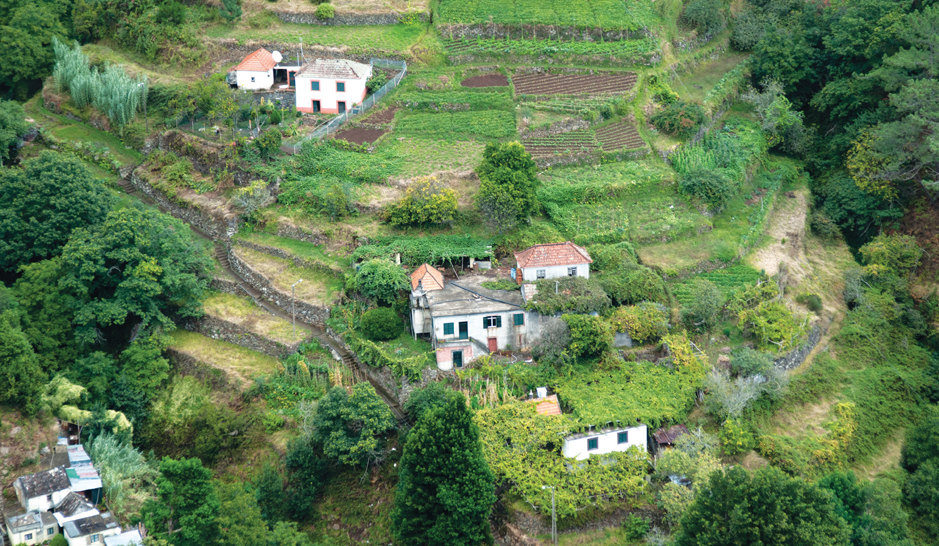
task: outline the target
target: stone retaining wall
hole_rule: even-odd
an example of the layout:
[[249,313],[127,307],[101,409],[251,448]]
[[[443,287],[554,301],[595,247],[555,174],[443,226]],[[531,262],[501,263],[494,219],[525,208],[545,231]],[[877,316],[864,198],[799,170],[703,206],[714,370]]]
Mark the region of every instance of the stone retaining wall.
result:
[[[236,249],[232,248],[229,252],[229,261],[232,269],[247,282],[256,289],[261,292],[264,297],[282,309],[292,311],[293,307],[291,296],[272,286],[268,279],[253,269],[237,255]],[[329,308],[316,306],[301,300],[296,300],[296,311],[297,317],[305,322],[322,327],[325,325],[325,321],[329,316]]]
[[[182,327],[187,330],[198,333],[210,338],[223,341],[280,359],[296,352],[301,344],[308,342],[312,336],[309,335],[305,338],[295,343],[287,344],[271,339],[250,331],[239,325],[215,316],[207,315],[199,319],[191,320],[182,323]],[[306,331],[301,328],[301,333]]]
[[156,202],[160,206],[168,211],[175,217],[196,227],[214,239],[224,239],[237,232],[238,224],[237,218],[215,218],[196,208],[182,206],[170,200],[161,192],[155,188],[135,171],[131,174],[129,181],[140,191]]
[[294,226],[284,225],[279,224],[275,236],[308,242],[319,245],[329,242],[323,234],[310,231]]
[[804,344],[785,355],[775,360],[775,366],[780,369],[787,370],[792,370],[797,368],[802,365],[808,356],[817,345],[821,338],[827,330],[829,323],[827,320],[824,324],[816,323],[810,332],[807,340]]
[[296,256],[281,249],[271,246],[263,245],[241,240],[233,240],[234,245],[241,246],[274,256],[279,258],[291,260],[296,266],[306,268],[325,273],[329,275],[343,275],[343,271],[338,268],[333,268],[320,262],[308,260]]
[[[306,58],[347,59],[368,64],[372,58],[378,58],[398,60],[410,60],[410,56],[402,56],[400,52],[376,48],[364,48],[351,51],[346,47],[333,47],[310,45],[304,45],[304,54]],[[221,39],[212,41],[216,46],[231,53],[230,61],[240,61],[249,53],[261,48],[271,51],[293,51],[297,50],[297,44],[263,40],[239,41],[235,39]]]
[[[400,23],[402,19],[409,15],[396,12],[375,13],[369,14],[336,13],[333,18],[326,20],[317,19],[314,13],[292,13],[272,11],[281,21],[286,23],[316,25],[343,26],[351,26],[394,25]],[[414,13],[419,21],[426,22],[429,17],[428,13]]]
[[616,30],[605,31],[599,28],[591,28],[587,29],[568,26],[546,25],[516,25],[480,23],[476,24],[458,24],[443,23],[435,25],[442,38],[463,39],[494,38],[507,39],[520,39],[529,40],[534,39],[578,41],[618,41],[638,39],[650,34],[645,30],[626,31]]
[[227,169],[233,177],[234,183],[239,186],[246,186],[256,177],[241,167],[240,162],[228,162],[223,158],[227,151],[227,147],[220,143],[211,142],[175,129],[171,129],[160,135],[158,146],[160,150],[171,151],[181,157],[185,157],[191,161],[193,166],[200,174],[209,176]]
[[210,283],[210,287],[221,292],[238,295],[244,295],[245,293],[239,286],[238,282],[232,279],[213,277]]
[[591,123],[583,119],[577,118],[573,118],[553,123],[546,127],[542,127],[525,131],[520,134],[520,139],[525,140],[535,138],[542,138],[572,131],[587,129],[591,126]]
[[252,98],[255,103],[260,103],[263,98],[267,102],[276,104],[279,100],[282,106],[286,105],[293,109],[296,104],[296,93],[292,91],[276,90],[263,90],[259,91],[255,91],[251,94]]
[[173,348],[167,348],[165,351],[170,360],[175,366],[178,372],[183,375],[192,376],[206,384],[214,390],[239,390],[242,385],[240,382],[234,380],[225,372],[200,361],[190,355],[181,352]]

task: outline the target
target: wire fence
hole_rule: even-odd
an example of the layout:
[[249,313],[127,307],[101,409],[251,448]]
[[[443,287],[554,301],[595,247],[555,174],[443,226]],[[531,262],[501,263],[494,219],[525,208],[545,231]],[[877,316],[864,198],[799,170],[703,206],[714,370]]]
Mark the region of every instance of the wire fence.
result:
[[354,106],[345,112],[332,119],[327,123],[317,128],[299,142],[293,145],[285,145],[280,148],[292,154],[298,153],[304,144],[308,142],[322,139],[338,131],[343,124],[354,117],[369,111],[382,98],[398,86],[407,73],[407,65],[405,61],[372,58],[369,63],[373,67],[399,70],[397,74],[377,91],[367,98],[359,105]]

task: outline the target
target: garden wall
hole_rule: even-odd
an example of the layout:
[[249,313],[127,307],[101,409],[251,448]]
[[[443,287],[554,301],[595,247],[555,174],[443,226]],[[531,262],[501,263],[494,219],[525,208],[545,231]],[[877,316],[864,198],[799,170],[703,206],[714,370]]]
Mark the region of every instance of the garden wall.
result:
[[309,242],[318,245],[327,243],[328,239],[323,234],[305,230],[305,229],[295,226],[278,223],[276,234],[275,236]]
[[809,334],[807,341],[799,347],[791,351],[787,354],[775,360],[775,366],[780,369],[787,370],[792,370],[801,366],[812,351],[817,345],[821,338],[827,330],[829,322],[827,321],[823,324],[816,323]]
[[[402,56],[400,52],[378,48],[364,48],[352,50],[346,47],[332,47],[312,45],[304,45],[304,54],[307,58],[346,59],[368,64],[372,58],[379,58],[399,60],[410,60],[410,55]],[[271,51],[292,51],[297,48],[297,44],[262,40],[254,40],[245,42],[234,39],[221,39],[212,41],[219,48],[228,51],[232,54],[229,60],[234,61],[240,61],[249,53],[261,48]]]
[[286,344],[264,337],[259,334],[250,331],[239,325],[215,316],[205,316],[199,319],[189,320],[181,324],[184,329],[201,334],[212,339],[220,340],[280,359],[296,352],[301,344],[308,342],[312,336],[308,336],[300,341],[290,344]]
[[400,23],[404,18],[425,22],[429,19],[429,15],[423,12],[419,13],[406,14],[395,12],[391,12],[364,14],[343,13],[337,12],[333,18],[326,20],[319,20],[313,12],[303,13],[293,13],[281,12],[272,10],[282,22],[298,24],[340,26],[393,25]]
[[241,383],[230,376],[222,370],[213,367],[205,363],[201,362],[192,356],[181,352],[173,348],[167,348],[165,352],[180,374],[193,377],[201,381],[214,390],[237,390],[241,387]]
[[343,276],[344,272],[337,268],[333,268],[323,263],[304,259],[284,251],[278,248],[254,243],[241,240],[233,240],[234,245],[241,246],[278,257],[279,258],[291,260],[295,265],[332,275]]
[[247,186],[256,177],[247,171],[236,161],[227,161],[224,156],[230,152],[227,145],[211,142],[172,128],[160,136],[158,147],[161,151],[171,151],[179,156],[188,158],[192,162],[193,166],[200,174],[209,176],[227,169],[233,177],[234,183],[239,186]]
[[154,201],[161,207],[177,218],[194,226],[214,239],[225,239],[238,231],[238,220],[234,217],[215,218],[198,209],[190,207],[184,207],[170,200],[161,192],[155,188],[135,170],[129,178],[130,182],[140,191]]
[[[250,285],[259,291],[264,297],[282,309],[293,311],[293,301],[289,295],[272,286],[269,280],[253,269],[237,255],[236,249],[232,248],[229,252],[229,260],[231,268]],[[329,315],[329,308],[316,306],[301,300],[296,300],[296,311],[297,317],[307,323],[323,327]]]

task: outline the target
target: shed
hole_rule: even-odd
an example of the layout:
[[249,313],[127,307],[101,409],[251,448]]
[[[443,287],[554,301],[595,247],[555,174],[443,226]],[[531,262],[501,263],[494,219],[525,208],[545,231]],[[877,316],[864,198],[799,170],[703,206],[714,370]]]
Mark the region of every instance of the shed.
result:
[[67,522],[63,527],[64,534],[69,546],[83,546],[100,542],[106,537],[116,535],[121,533],[121,528],[115,518],[109,513],[104,513],[85,518]]
[[274,76],[273,69],[278,64],[271,53],[265,49],[261,48],[247,55],[239,64],[232,68],[230,72],[234,72],[236,84],[239,89],[246,89],[250,90],[263,89],[269,89],[274,83]]
[[670,448],[679,437],[689,433],[688,428],[683,424],[679,424],[668,428],[669,429],[661,428],[657,429],[653,436],[657,448]]

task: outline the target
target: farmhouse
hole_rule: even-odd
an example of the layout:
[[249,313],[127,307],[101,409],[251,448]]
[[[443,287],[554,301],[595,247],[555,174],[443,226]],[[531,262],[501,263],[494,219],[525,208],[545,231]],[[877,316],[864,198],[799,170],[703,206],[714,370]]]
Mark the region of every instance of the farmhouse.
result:
[[565,437],[562,452],[565,457],[583,460],[592,455],[602,455],[617,452],[627,451],[630,447],[635,446],[639,448],[644,452],[648,451],[647,436],[647,426],[642,424],[630,427],[613,426],[597,430],[592,430]]
[[102,542],[105,537],[117,535],[121,533],[121,528],[115,518],[109,513],[102,514],[67,522],[63,527],[63,533],[69,546],[83,546]]
[[17,478],[13,484],[17,498],[23,508],[28,511],[49,511],[59,504],[71,492],[71,484],[65,470],[59,466],[49,470]]
[[296,75],[296,106],[298,111],[309,113],[344,113],[355,105],[361,104],[367,94],[366,83],[372,72],[372,66],[344,59],[317,59],[302,68]]
[[230,84],[239,89],[252,90],[264,90],[269,89],[276,85],[285,88],[294,86],[294,77],[301,67],[298,59],[284,59],[280,52],[274,51],[273,53],[261,48],[249,54],[237,65],[230,70],[227,80]]
[[589,265],[593,261],[584,248],[569,242],[544,244],[535,245],[525,250],[515,254],[517,265],[514,273],[516,281],[520,284],[524,282],[534,282],[538,280],[577,276],[589,278]]
[[459,368],[481,355],[512,347],[523,348],[528,344],[527,313],[523,308],[519,291],[491,290],[481,286],[487,278],[480,276],[469,276],[457,281],[445,282],[441,273],[428,264],[424,264],[411,275],[412,291],[410,296],[412,329],[415,335],[422,334],[429,335],[436,352],[438,368],[445,370]]
[[4,516],[6,531],[11,544],[19,545],[23,544],[28,545],[39,544],[52,538],[58,532],[58,526],[54,517],[47,511],[32,510],[24,514],[12,516]]

